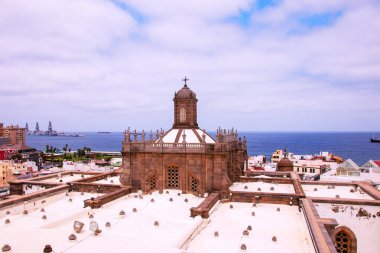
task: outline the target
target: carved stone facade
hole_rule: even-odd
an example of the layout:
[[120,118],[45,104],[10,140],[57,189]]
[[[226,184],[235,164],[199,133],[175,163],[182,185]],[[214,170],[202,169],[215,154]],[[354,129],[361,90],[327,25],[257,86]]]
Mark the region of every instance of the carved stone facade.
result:
[[242,175],[247,158],[247,140],[239,138],[236,130],[223,130],[219,128],[214,139],[203,130],[199,129],[197,121],[197,101],[196,94],[188,88],[186,84],[183,88],[174,94],[174,121],[173,128],[168,131],[158,131],[154,134],[151,130],[148,136],[144,131],[138,132],[128,130],[124,132],[122,174],[120,180],[123,185],[132,186],[145,192],[153,190],[176,189],[197,194],[208,192],[225,190]]

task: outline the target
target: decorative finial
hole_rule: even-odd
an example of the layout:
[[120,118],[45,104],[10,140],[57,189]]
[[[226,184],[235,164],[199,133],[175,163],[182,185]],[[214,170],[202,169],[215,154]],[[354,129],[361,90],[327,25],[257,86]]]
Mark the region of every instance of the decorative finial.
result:
[[185,78],[181,80],[184,81],[184,87],[187,87],[187,81],[189,80],[185,75]]

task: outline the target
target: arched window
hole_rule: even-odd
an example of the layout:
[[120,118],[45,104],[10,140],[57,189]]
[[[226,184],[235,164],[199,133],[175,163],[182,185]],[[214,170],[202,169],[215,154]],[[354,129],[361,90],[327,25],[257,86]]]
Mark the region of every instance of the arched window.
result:
[[180,122],[185,122],[186,120],[186,109],[183,107],[181,107],[180,110]]
[[335,244],[335,247],[338,253],[356,253],[357,251],[357,240],[355,235],[348,227],[342,226],[337,228],[336,228],[333,239]]

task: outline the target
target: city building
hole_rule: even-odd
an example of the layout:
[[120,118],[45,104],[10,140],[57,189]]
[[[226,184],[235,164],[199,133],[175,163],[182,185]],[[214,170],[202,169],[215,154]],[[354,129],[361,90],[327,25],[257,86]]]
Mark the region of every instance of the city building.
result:
[[380,189],[380,167],[378,166],[379,160],[370,160],[361,166],[358,166],[353,160],[349,159],[341,164],[334,168],[325,172],[325,173],[321,175],[320,179],[326,181],[342,181],[346,182],[355,181],[365,181],[369,182],[374,185],[377,185]]
[[282,149],[278,149],[280,150],[276,150],[275,153],[274,151],[271,157],[271,162],[274,163],[278,163],[284,156],[284,151]]
[[151,130],[149,135],[143,131],[139,132],[127,130],[124,135],[122,154],[123,158],[122,168],[124,173],[121,178],[124,185],[132,186],[145,192],[156,190],[171,189],[179,189],[185,192],[200,194],[207,192],[227,190],[233,181],[238,180],[243,173],[247,160],[247,146],[246,139],[241,139],[235,129],[227,130],[218,129],[215,139],[209,135],[206,131],[199,128],[197,120],[197,98],[195,93],[187,86],[185,77],[185,85],[174,95],[174,123],[172,129],[165,131],[156,131],[155,137]]
[[349,159],[348,159],[341,164],[339,166],[336,170],[336,174],[338,175],[345,176],[356,176],[360,175],[360,168],[353,160]]
[[17,126],[12,125],[5,127],[4,128],[3,124],[0,124],[0,137],[2,137],[8,139],[8,143],[11,144],[15,145],[16,144],[25,145],[26,141],[26,133],[25,128],[22,128],[17,125]]
[[365,172],[375,172],[380,173],[380,160],[370,160],[361,166],[361,170]]
[[42,161],[41,156],[41,152],[36,150],[35,148],[30,147],[26,145],[26,128],[21,128],[18,126],[11,125],[6,127],[2,124],[0,124],[0,160],[5,160],[16,159],[22,161],[29,161],[27,160],[34,161],[39,167]]
[[280,166],[283,170],[287,164],[287,169],[290,169],[290,165],[289,161],[292,163],[293,169],[295,172],[311,174],[322,174],[331,169],[336,169],[343,160],[339,157],[334,155],[328,152],[321,152],[316,155],[299,155],[291,153],[287,153],[286,150],[276,150],[272,155],[271,159],[272,163],[279,163],[283,158],[287,158],[282,163]]
[[36,166],[35,162],[30,161],[18,163],[12,160],[3,160],[5,161],[0,161],[0,187],[6,187],[10,181],[16,180],[18,176],[21,176],[38,171],[38,167]]

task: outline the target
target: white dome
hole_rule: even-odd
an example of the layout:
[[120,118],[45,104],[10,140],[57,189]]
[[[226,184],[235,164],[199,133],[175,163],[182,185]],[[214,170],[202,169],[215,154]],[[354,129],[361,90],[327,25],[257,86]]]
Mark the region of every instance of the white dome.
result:
[[[204,131],[199,129],[194,129],[191,128],[187,129],[172,129],[163,134],[162,141],[164,143],[183,143],[183,138],[185,133],[186,137],[185,138],[187,144],[188,143],[194,143],[198,144],[202,143],[203,137],[202,137],[205,133],[205,142],[208,144],[214,144],[215,140],[209,135]],[[156,143],[161,142],[161,138],[156,141]]]

